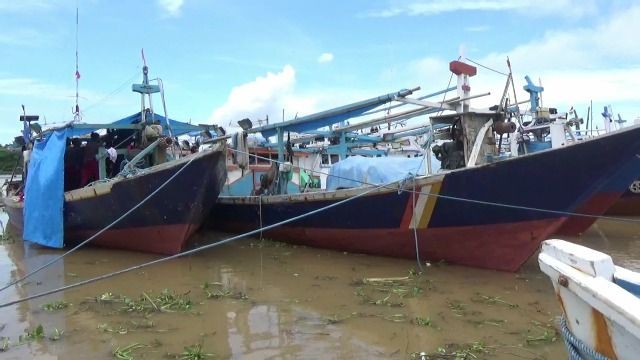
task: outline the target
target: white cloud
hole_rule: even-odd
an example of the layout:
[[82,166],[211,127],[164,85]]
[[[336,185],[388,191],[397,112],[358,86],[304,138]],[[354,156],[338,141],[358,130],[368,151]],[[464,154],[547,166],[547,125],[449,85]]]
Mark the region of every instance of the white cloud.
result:
[[395,4],[381,10],[373,10],[366,13],[365,16],[374,17],[390,17],[404,15],[415,16],[420,15],[427,16],[458,11],[513,11],[524,12],[531,16],[538,16],[542,15],[567,13],[574,17],[579,17],[596,12],[595,0],[556,0],[552,2],[546,2],[542,7],[537,0],[432,0],[428,1],[424,0],[414,0],[400,5]]
[[[491,53],[483,57],[472,59],[481,64],[503,72],[508,72],[505,60],[509,57],[513,68],[518,100],[527,99],[527,94],[522,90],[525,75],[529,75],[536,84],[540,78],[545,89],[542,96],[546,106],[557,107],[561,111],[566,111],[572,104],[581,109],[583,117],[590,100],[593,100],[597,118],[599,121],[599,109],[606,104],[613,104],[614,112],[622,112],[623,117],[634,118],[639,112],[640,94],[637,90],[640,86],[640,49],[636,43],[635,34],[640,33],[640,4],[612,14],[606,18],[602,18],[590,28],[566,28],[560,31],[550,31],[541,38],[520,45],[508,51]],[[480,107],[497,103],[507,78],[478,66],[478,76],[471,78],[472,93],[491,91],[491,96],[472,100],[472,104]],[[415,62],[411,66],[412,76],[422,79],[429,79],[429,84],[443,84],[437,88],[444,88],[449,75],[446,64],[450,59],[442,59],[429,57]]]
[[2,0],[0,3],[0,12],[26,12],[47,10],[55,6],[57,2],[48,0],[24,0],[18,1]]
[[41,82],[35,79],[23,78],[0,78],[0,95],[9,96],[32,97],[40,97],[52,100],[68,100],[76,91],[70,88]]
[[317,61],[320,63],[327,63],[333,61],[334,57],[335,56],[331,53],[325,52],[319,56]]
[[14,46],[12,45],[24,46],[34,48],[48,45],[54,42],[54,37],[52,33],[42,33],[33,29],[3,29],[0,33],[0,44]]
[[490,28],[489,26],[485,25],[482,25],[478,26],[473,26],[465,27],[464,30],[470,32],[484,32],[489,30]]
[[176,16],[180,15],[180,13],[181,9],[184,4],[184,0],[158,0],[158,5],[166,11],[169,16]]
[[268,73],[264,76],[257,77],[254,81],[237,86],[233,88],[225,104],[214,111],[210,117],[210,121],[226,127],[230,124],[235,127],[237,121],[244,118],[249,118],[253,121],[269,116],[270,121],[281,121],[283,108],[287,119],[293,118],[296,113],[305,114],[314,112],[316,103],[313,97],[307,97],[293,94],[296,80],[295,69],[290,65],[285,65],[279,73]]

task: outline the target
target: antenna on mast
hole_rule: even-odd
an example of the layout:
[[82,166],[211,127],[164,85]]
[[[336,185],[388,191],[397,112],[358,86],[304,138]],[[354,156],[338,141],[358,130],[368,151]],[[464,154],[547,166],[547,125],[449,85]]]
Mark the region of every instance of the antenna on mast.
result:
[[81,76],[79,72],[78,49],[78,45],[79,19],[79,10],[77,4],[76,9],[76,37],[75,62],[76,68],[75,75],[76,85],[75,102],[75,106],[73,112],[74,116],[73,121],[76,122],[81,120],[79,105],[79,80]]

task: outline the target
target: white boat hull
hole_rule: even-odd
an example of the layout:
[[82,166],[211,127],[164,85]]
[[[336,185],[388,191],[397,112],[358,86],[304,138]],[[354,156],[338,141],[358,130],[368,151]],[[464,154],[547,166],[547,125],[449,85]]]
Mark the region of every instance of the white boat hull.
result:
[[593,350],[611,359],[640,359],[640,299],[631,291],[640,288],[640,275],[614,265],[610,256],[579,245],[560,240],[548,240],[543,243],[539,259],[540,269],[550,277],[565,317],[568,330],[587,347],[575,347],[582,357],[589,359],[588,353]]

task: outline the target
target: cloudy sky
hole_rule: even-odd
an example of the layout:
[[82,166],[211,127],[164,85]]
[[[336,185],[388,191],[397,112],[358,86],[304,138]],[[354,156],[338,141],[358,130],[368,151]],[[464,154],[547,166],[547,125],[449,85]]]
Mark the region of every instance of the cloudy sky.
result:
[[[640,116],[640,47],[636,38],[640,31],[640,1],[555,0],[547,3],[531,0],[468,0],[248,1],[170,0],[0,0],[0,143],[7,143],[18,134],[21,105],[50,124],[71,120],[75,97],[76,5],[79,10],[78,43],[80,108],[85,122],[110,122],[139,111],[139,98],[131,93],[131,83],[140,81],[142,48],[153,77],[163,78],[169,117],[195,123],[216,123],[226,126],[242,118],[279,120],[302,115],[409,87],[422,86],[420,95],[446,88],[449,76],[447,63],[461,55],[492,69],[506,72],[506,60],[509,56],[519,90],[526,74],[544,86],[543,104],[564,110],[573,105],[584,116],[592,99],[599,123],[602,107],[609,104],[627,120]],[[499,100],[506,77],[481,67],[471,83],[473,93],[491,91],[492,95],[475,103],[486,106]]]

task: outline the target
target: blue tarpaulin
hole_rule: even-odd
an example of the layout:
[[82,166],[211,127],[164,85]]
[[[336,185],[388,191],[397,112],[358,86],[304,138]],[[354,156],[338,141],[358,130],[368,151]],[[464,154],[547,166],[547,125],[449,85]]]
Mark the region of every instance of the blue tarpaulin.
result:
[[[174,137],[175,136],[184,134],[195,131],[201,132],[201,128],[195,125],[179,121],[169,118]],[[115,125],[136,124],[141,122],[141,113],[139,112],[109,124]],[[72,137],[85,135],[97,130],[104,129],[104,126],[98,126],[94,128],[72,128],[67,136]],[[164,116],[154,113],[153,120],[159,121],[164,130],[164,134],[168,136],[168,125],[167,120]],[[147,115],[147,119],[151,120],[151,115]]]
[[64,192],[64,157],[66,146],[66,142],[70,129],[65,128],[51,133],[43,140],[36,142],[33,149],[28,167],[23,214],[24,221],[23,239],[49,247],[63,248],[63,214]]
[[368,184],[373,184],[380,185],[395,181],[399,181],[412,175],[424,175],[425,165],[426,159],[423,163],[423,157],[413,157],[409,158],[401,157],[377,157],[373,158],[358,156],[351,156],[346,159],[339,162],[331,166],[327,180],[326,190],[335,190],[341,188],[350,188],[359,187]]

